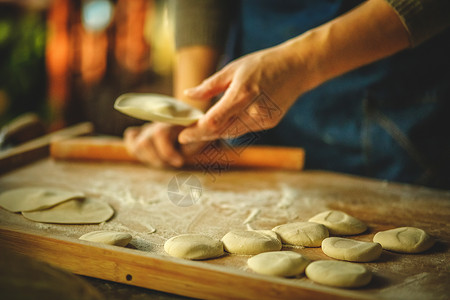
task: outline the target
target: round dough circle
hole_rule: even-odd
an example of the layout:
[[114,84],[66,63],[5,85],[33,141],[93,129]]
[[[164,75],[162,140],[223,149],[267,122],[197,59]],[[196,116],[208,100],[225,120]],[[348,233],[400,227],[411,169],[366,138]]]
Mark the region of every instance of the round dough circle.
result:
[[129,93],[121,95],[115,102],[114,108],[119,111],[125,114],[142,120],[163,122],[185,126],[189,126],[198,120],[198,119],[205,114],[200,110],[172,97],[159,94],[137,93]]
[[345,238],[335,237],[330,237],[323,240],[322,245],[322,251],[328,256],[336,259],[357,262],[368,262],[373,261],[379,258],[382,252],[382,248],[380,244],[376,243],[360,241]]
[[57,188],[45,187],[26,187],[24,188],[19,188],[6,191],[0,195],[0,206],[12,212],[32,211],[45,209],[51,207],[68,200],[78,198],[83,198],[84,194],[80,192],[76,192]]
[[194,260],[200,260],[214,258],[224,255],[223,249],[223,245],[221,241],[208,236],[203,235],[199,234],[183,234],[171,238],[165,242],[164,246],[164,250],[170,255],[175,257]]
[[291,277],[299,274],[303,272],[310,261],[306,258],[300,254],[292,251],[275,251],[269,252],[261,253],[248,259],[247,263],[250,269],[260,274],[271,275],[285,277]]
[[425,251],[431,248],[435,244],[435,239],[428,234],[428,233],[421,229],[413,227],[401,227],[393,229],[379,232],[374,236],[373,241],[381,244],[384,249],[397,252],[404,253],[417,253]]
[[282,243],[307,247],[320,247],[323,240],[329,236],[328,229],[324,225],[316,223],[310,222],[297,222],[293,223],[290,223],[277,226],[275,228],[271,229],[278,234],[282,242]]
[[113,216],[114,211],[108,203],[88,198],[84,199],[76,199],[70,200],[45,210],[26,212],[22,212],[22,215],[26,218],[33,221],[47,223],[72,224],[94,224],[103,222],[108,220]]
[[327,260],[319,260],[311,263],[306,267],[305,272],[306,276],[313,281],[324,285],[349,288],[354,287],[360,287],[366,285],[371,281],[372,273],[362,265],[348,262]]
[[276,233],[270,230],[256,230],[252,231],[231,231],[226,234],[222,239],[225,251],[235,254],[246,255],[253,255],[258,254],[264,252],[281,250],[282,246],[281,242],[278,237]]
[[82,240],[101,243],[106,244],[120,246],[124,247],[125,246],[132,240],[132,238],[131,234],[122,232],[105,231],[101,230],[102,231],[95,231],[87,233],[81,236],[79,239]]
[[361,221],[341,211],[330,210],[320,213],[309,219],[309,222],[314,222],[319,223],[325,225],[328,229],[329,233],[335,235],[355,235],[363,232],[367,230],[367,226]]

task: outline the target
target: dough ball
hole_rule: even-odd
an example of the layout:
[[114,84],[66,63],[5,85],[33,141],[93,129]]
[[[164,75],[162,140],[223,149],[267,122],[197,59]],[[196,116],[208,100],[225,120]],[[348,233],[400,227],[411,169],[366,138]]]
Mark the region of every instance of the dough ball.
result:
[[78,239],[82,240],[101,243],[106,244],[120,246],[124,247],[125,246],[132,240],[132,236],[128,233],[108,231],[95,231],[84,234]]
[[164,246],[164,250],[171,256],[187,259],[195,260],[199,260],[215,258],[223,255],[223,245],[221,241],[208,236],[203,235],[199,234],[183,234],[171,238],[165,242]]
[[270,230],[256,230],[252,231],[231,231],[226,234],[222,239],[225,251],[235,254],[246,255],[253,255],[258,254],[264,252],[281,250],[282,246],[281,242],[278,237],[276,233]]
[[164,95],[159,94],[137,93],[122,94],[115,102],[114,108],[119,111],[127,115],[143,120],[164,122],[178,125],[189,126],[198,120],[198,119],[205,114],[200,110],[174,98]]
[[309,222],[314,222],[319,223],[325,225],[328,229],[329,233],[335,235],[353,235],[361,233],[367,230],[367,226],[361,221],[343,212],[331,210],[320,213],[313,217],[309,219]]
[[297,275],[304,272],[306,267],[310,261],[306,258],[300,254],[292,251],[275,251],[269,252],[261,253],[257,255],[250,258],[247,263],[250,269],[251,269],[257,273],[284,277],[289,277]]
[[410,227],[402,227],[398,228],[379,232],[374,236],[373,241],[381,244],[384,249],[402,253],[417,253],[425,251],[431,248],[435,244],[435,239],[423,230],[418,228]]
[[366,285],[371,281],[372,273],[362,265],[348,262],[327,260],[319,260],[311,263],[306,267],[305,272],[306,276],[313,281],[320,284],[336,287],[342,287],[346,288],[359,287]]
[[88,198],[83,199],[76,199],[70,200],[45,210],[25,212],[21,214],[26,218],[33,221],[47,223],[74,224],[91,224],[100,223],[108,220],[113,216],[114,212],[110,205],[104,202]]
[[0,195],[0,205],[7,210],[13,212],[31,211],[45,209],[53,206],[65,201],[76,198],[83,198],[84,194],[80,192],[75,192],[67,190],[48,187],[27,187],[23,188],[19,188],[6,191]]
[[349,239],[345,238],[335,237],[330,237],[323,240],[322,245],[322,251],[328,256],[336,259],[357,262],[368,262],[373,261],[379,258],[382,252],[382,246],[378,243],[366,242]]
[[277,226],[275,228],[271,229],[278,234],[282,242],[282,243],[307,247],[320,247],[323,240],[329,236],[328,229],[324,225],[316,223],[310,222],[297,222],[293,223],[290,223]]

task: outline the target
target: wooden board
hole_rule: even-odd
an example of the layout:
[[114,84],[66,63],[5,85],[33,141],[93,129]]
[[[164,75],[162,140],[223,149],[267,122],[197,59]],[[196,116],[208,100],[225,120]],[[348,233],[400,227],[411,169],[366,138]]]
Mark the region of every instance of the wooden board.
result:
[[[22,186],[54,186],[83,191],[87,195],[110,203],[117,212],[111,221],[97,225],[67,225],[45,224],[28,221],[19,214],[12,214],[0,208],[0,245],[80,274],[198,298],[284,299],[288,298],[327,299],[353,298],[358,299],[447,299],[449,293],[450,229],[448,223],[450,212],[450,192],[396,184],[318,171],[301,172],[261,171],[243,170],[210,175],[190,170],[184,170],[198,177],[202,186],[202,196],[196,204],[188,207],[175,206],[168,198],[168,184],[180,171],[150,169],[138,164],[126,163],[70,162],[45,159],[0,176],[0,191]],[[363,264],[374,272],[374,278],[367,287],[347,290],[318,285],[303,276],[285,279],[255,274],[245,266],[248,257],[229,255],[216,259],[197,262],[171,258],[163,252],[164,241],[175,235],[185,233],[203,233],[220,239],[230,229],[270,229],[279,224],[304,220],[326,209],[342,210],[366,222],[370,228],[367,232],[353,238],[369,242],[377,231],[402,226],[414,226],[423,228],[439,240],[431,250],[421,254],[398,254],[385,251],[379,261]],[[78,237],[85,233],[101,229],[130,232],[133,236],[130,247],[123,248],[80,241]],[[286,248],[303,254],[311,259],[330,259],[318,248]]]

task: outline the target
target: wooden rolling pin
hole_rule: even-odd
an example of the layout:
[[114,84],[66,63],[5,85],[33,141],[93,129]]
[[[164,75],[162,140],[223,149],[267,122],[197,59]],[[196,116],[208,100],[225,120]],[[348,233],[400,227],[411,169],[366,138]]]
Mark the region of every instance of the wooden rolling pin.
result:
[[[302,148],[264,146],[248,146],[246,147],[229,149],[225,148],[218,150],[214,148],[207,149],[187,159],[187,166],[200,166],[213,165],[218,163],[222,165],[227,164],[232,167],[246,167],[273,168],[289,170],[301,170],[304,165],[304,158],[305,154]],[[102,137],[78,137],[80,138],[53,140],[50,145],[50,155],[55,159],[101,160],[106,161],[125,161],[132,162],[138,160],[128,153],[122,140],[118,138]]]

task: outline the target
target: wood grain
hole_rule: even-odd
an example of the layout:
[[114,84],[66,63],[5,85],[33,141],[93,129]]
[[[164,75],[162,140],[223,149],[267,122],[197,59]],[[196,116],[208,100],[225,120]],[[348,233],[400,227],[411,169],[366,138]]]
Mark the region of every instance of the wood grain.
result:
[[[151,169],[140,164],[99,161],[72,161],[45,159],[33,163],[0,177],[0,191],[23,186],[49,186],[73,189],[110,204],[116,211],[114,218],[104,224],[94,225],[62,225],[31,222],[19,215],[0,209],[0,245],[80,274],[188,296],[211,299],[226,298],[292,298],[315,299],[331,298],[384,299],[447,299],[450,293],[448,261],[450,261],[450,225],[447,220],[450,213],[450,191],[442,191],[327,172],[315,171],[292,172],[261,170],[240,170],[216,174],[215,182],[200,172],[182,170],[198,177],[201,182],[204,194],[198,202],[189,207],[177,207],[167,197],[168,184],[181,170]],[[348,290],[327,287],[315,284],[303,276],[285,279],[255,274],[246,267],[247,256],[226,255],[217,259],[195,262],[171,258],[164,253],[163,244],[171,236],[186,233],[203,233],[219,239],[231,229],[244,230],[249,225],[255,229],[269,229],[284,223],[308,220],[311,216],[328,209],[341,210],[364,221],[370,228],[364,233],[350,238],[370,242],[376,232],[396,227],[413,226],[424,229],[438,240],[433,248],[423,253],[411,255],[383,251],[380,260],[363,264],[375,274],[372,282],[364,288]],[[108,230],[129,232],[133,237],[130,249],[78,241],[81,235],[94,230]],[[311,260],[330,259],[319,248],[283,248],[303,254]],[[259,211],[248,225],[244,221],[255,211]]]
[[45,157],[49,155],[49,146],[51,141],[57,139],[61,139],[93,133],[93,125],[87,121],[86,123],[82,123],[51,133],[22,144],[16,147],[6,150],[0,152],[0,174],[14,169],[34,161]]
[[209,265],[204,263],[142,253],[118,247],[103,245],[94,245],[88,242],[80,241],[73,242],[67,239],[51,237],[36,233],[32,234],[14,230],[0,228],[0,243],[6,248],[47,262],[75,273],[158,290],[166,292],[204,299],[348,299],[355,299],[354,295],[343,290],[338,293],[334,290],[325,288],[317,289],[309,287],[305,288],[298,284],[292,284],[286,280],[242,272],[238,272],[219,266]]

